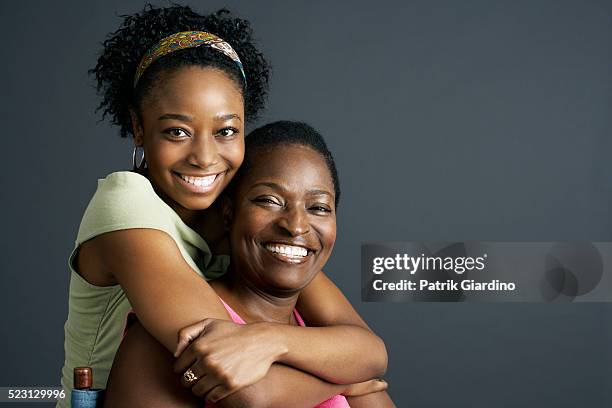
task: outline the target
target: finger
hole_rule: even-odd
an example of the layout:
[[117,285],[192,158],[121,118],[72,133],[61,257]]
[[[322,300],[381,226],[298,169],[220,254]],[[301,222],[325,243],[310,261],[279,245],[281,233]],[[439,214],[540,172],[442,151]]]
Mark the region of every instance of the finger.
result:
[[384,380],[380,379],[374,379],[356,385],[356,393],[359,395],[365,395],[386,390],[388,384]]
[[178,357],[192,341],[201,335],[205,330],[208,324],[209,319],[205,319],[201,321],[181,329],[178,333],[178,339],[177,346],[174,353],[174,357]]
[[183,387],[187,388],[191,388],[195,386],[198,382],[203,380],[207,376],[198,370],[195,364],[188,369],[184,371],[180,377],[180,382]]
[[355,397],[365,395],[376,392],[383,391],[387,389],[388,385],[385,380],[379,379],[376,379],[354,384],[353,384],[345,391],[344,396],[351,396]]
[[388,388],[388,384],[385,380],[378,378],[380,379],[374,379],[373,382],[371,390],[369,393],[372,393],[384,391]]
[[193,386],[191,390],[193,394],[199,397],[206,397],[209,392],[213,389],[217,388],[220,384],[219,379],[211,375],[207,375]]
[[384,380],[380,379],[374,379],[364,383],[359,389],[361,395],[364,395],[372,393],[386,390],[388,384]]
[[220,385],[215,387],[206,395],[206,401],[208,402],[215,403],[225,398],[233,393],[234,392],[231,392],[226,388]]
[[191,367],[197,360],[197,356],[196,351],[194,348],[195,343],[191,343],[187,348],[178,358],[173,365],[175,373],[180,374],[184,373],[187,369]]

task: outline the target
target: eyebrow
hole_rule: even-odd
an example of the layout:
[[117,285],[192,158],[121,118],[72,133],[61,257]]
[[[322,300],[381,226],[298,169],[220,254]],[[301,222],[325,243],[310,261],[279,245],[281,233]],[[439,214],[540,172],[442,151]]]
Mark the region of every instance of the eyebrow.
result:
[[[251,186],[250,190],[254,189],[254,188],[262,186],[269,187],[275,189],[281,190],[282,191],[286,191],[286,189],[279,185],[275,183],[269,182],[261,182],[255,184]],[[333,198],[333,194],[326,190],[316,189],[310,189],[312,190],[308,190],[308,194],[313,195],[326,195]]]
[[159,120],[174,119],[187,122],[192,122],[194,118],[190,116],[182,114],[172,113],[167,113],[161,116],[157,119]]
[[308,193],[312,195],[327,195],[331,197],[332,197],[332,194],[329,192],[325,190],[316,189],[313,189],[308,191]]
[[[174,113],[167,113],[160,116],[157,120],[162,120],[173,119],[188,122],[193,122],[194,118],[191,116],[182,114]],[[236,120],[242,121],[241,117],[237,114],[222,114],[214,117],[215,120],[225,121],[233,119],[238,119]]]
[[232,113],[228,114],[223,114],[215,116],[215,119],[217,120],[228,121],[226,120],[236,119],[242,121],[241,117],[238,114]]

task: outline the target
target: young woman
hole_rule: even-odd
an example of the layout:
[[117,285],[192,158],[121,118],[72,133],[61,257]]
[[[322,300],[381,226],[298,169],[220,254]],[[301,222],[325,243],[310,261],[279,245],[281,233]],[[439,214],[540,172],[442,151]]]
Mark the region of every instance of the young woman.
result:
[[[132,136],[134,141],[134,171],[113,173],[98,182],[98,188],[83,216],[74,250],[69,261],[71,272],[68,317],[65,326],[65,362],[62,371],[62,386],[70,393],[73,367],[90,365],[93,369],[94,387],[105,388],[107,377],[120,340],[127,312],[133,308],[143,326],[169,351],[176,351],[179,330],[205,318],[226,313],[207,281],[224,273],[229,260],[224,254],[225,236],[216,200],[242,163],[244,152],[244,127],[263,107],[267,88],[269,67],[263,56],[254,46],[248,22],[232,17],[226,10],[202,17],[186,7],[147,8],[143,12],[125,17],[123,25],[104,42],[104,49],[93,71],[103,98],[100,108],[119,127],[122,137]],[[319,327],[304,337],[302,331],[280,334],[276,327],[264,325],[245,325],[225,335],[233,355],[248,354],[254,366],[251,370],[227,373],[221,378],[223,395],[257,382],[277,358],[262,339],[275,338],[287,348],[286,358],[301,359],[306,346],[315,351],[308,357],[336,369],[334,382],[353,383],[379,376],[387,369],[384,342],[370,331],[338,289],[321,273],[301,292],[297,308],[309,325]]]
[[[191,335],[201,332],[175,364],[179,372],[187,370],[192,373],[192,379],[183,379],[183,386],[198,388],[208,396],[216,391],[215,373],[201,366],[194,352],[199,347],[207,348],[207,358],[216,359],[215,342],[226,341],[218,335],[208,333],[208,328],[214,325],[230,331],[237,324],[275,323],[279,329],[308,331],[295,307],[300,293],[317,275],[329,257],[336,237],[336,211],[340,194],[339,182],[333,159],[321,136],[311,126],[296,122],[276,122],[255,130],[247,137],[245,162],[230,186],[224,212],[229,230],[232,260],[228,273],[210,283],[227,312],[217,317],[226,321],[206,319]],[[384,390],[385,383],[377,381],[356,385],[336,385],[319,379],[313,373],[334,376],[333,368],[306,361],[292,363],[299,371],[275,364],[262,380],[217,402],[217,406],[230,407],[348,407],[347,400],[340,393],[350,396],[351,406],[387,407],[393,405]],[[198,406],[202,403],[181,386],[178,376],[169,376],[174,360],[171,354],[136,322],[131,326],[117,353],[109,381],[106,398],[106,407],[161,407]],[[266,341],[267,347],[276,348],[274,341]],[[369,397],[358,397],[368,392],[376,394]],[[138,381],[134,381],[134,372],[139,372]]]

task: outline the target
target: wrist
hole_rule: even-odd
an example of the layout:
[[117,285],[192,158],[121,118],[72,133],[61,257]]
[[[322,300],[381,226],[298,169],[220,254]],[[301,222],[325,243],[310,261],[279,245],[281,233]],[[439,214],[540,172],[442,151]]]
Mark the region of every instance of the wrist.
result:
[[259,322],[252,324],[257,326],[260,344],[265,344],[269,351],[273,362],[281,362],[289,352],[289,345],[288,338],[285,332],[286,325],[268,322]]

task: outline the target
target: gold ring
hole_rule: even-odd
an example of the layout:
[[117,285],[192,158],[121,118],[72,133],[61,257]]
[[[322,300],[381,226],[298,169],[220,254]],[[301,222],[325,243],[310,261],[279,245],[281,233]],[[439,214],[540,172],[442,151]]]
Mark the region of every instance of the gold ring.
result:
[[198,378],[194,373],[192,369],[188,369],[183,375],[184,380],[189,384],[190,384],[198,380]]

